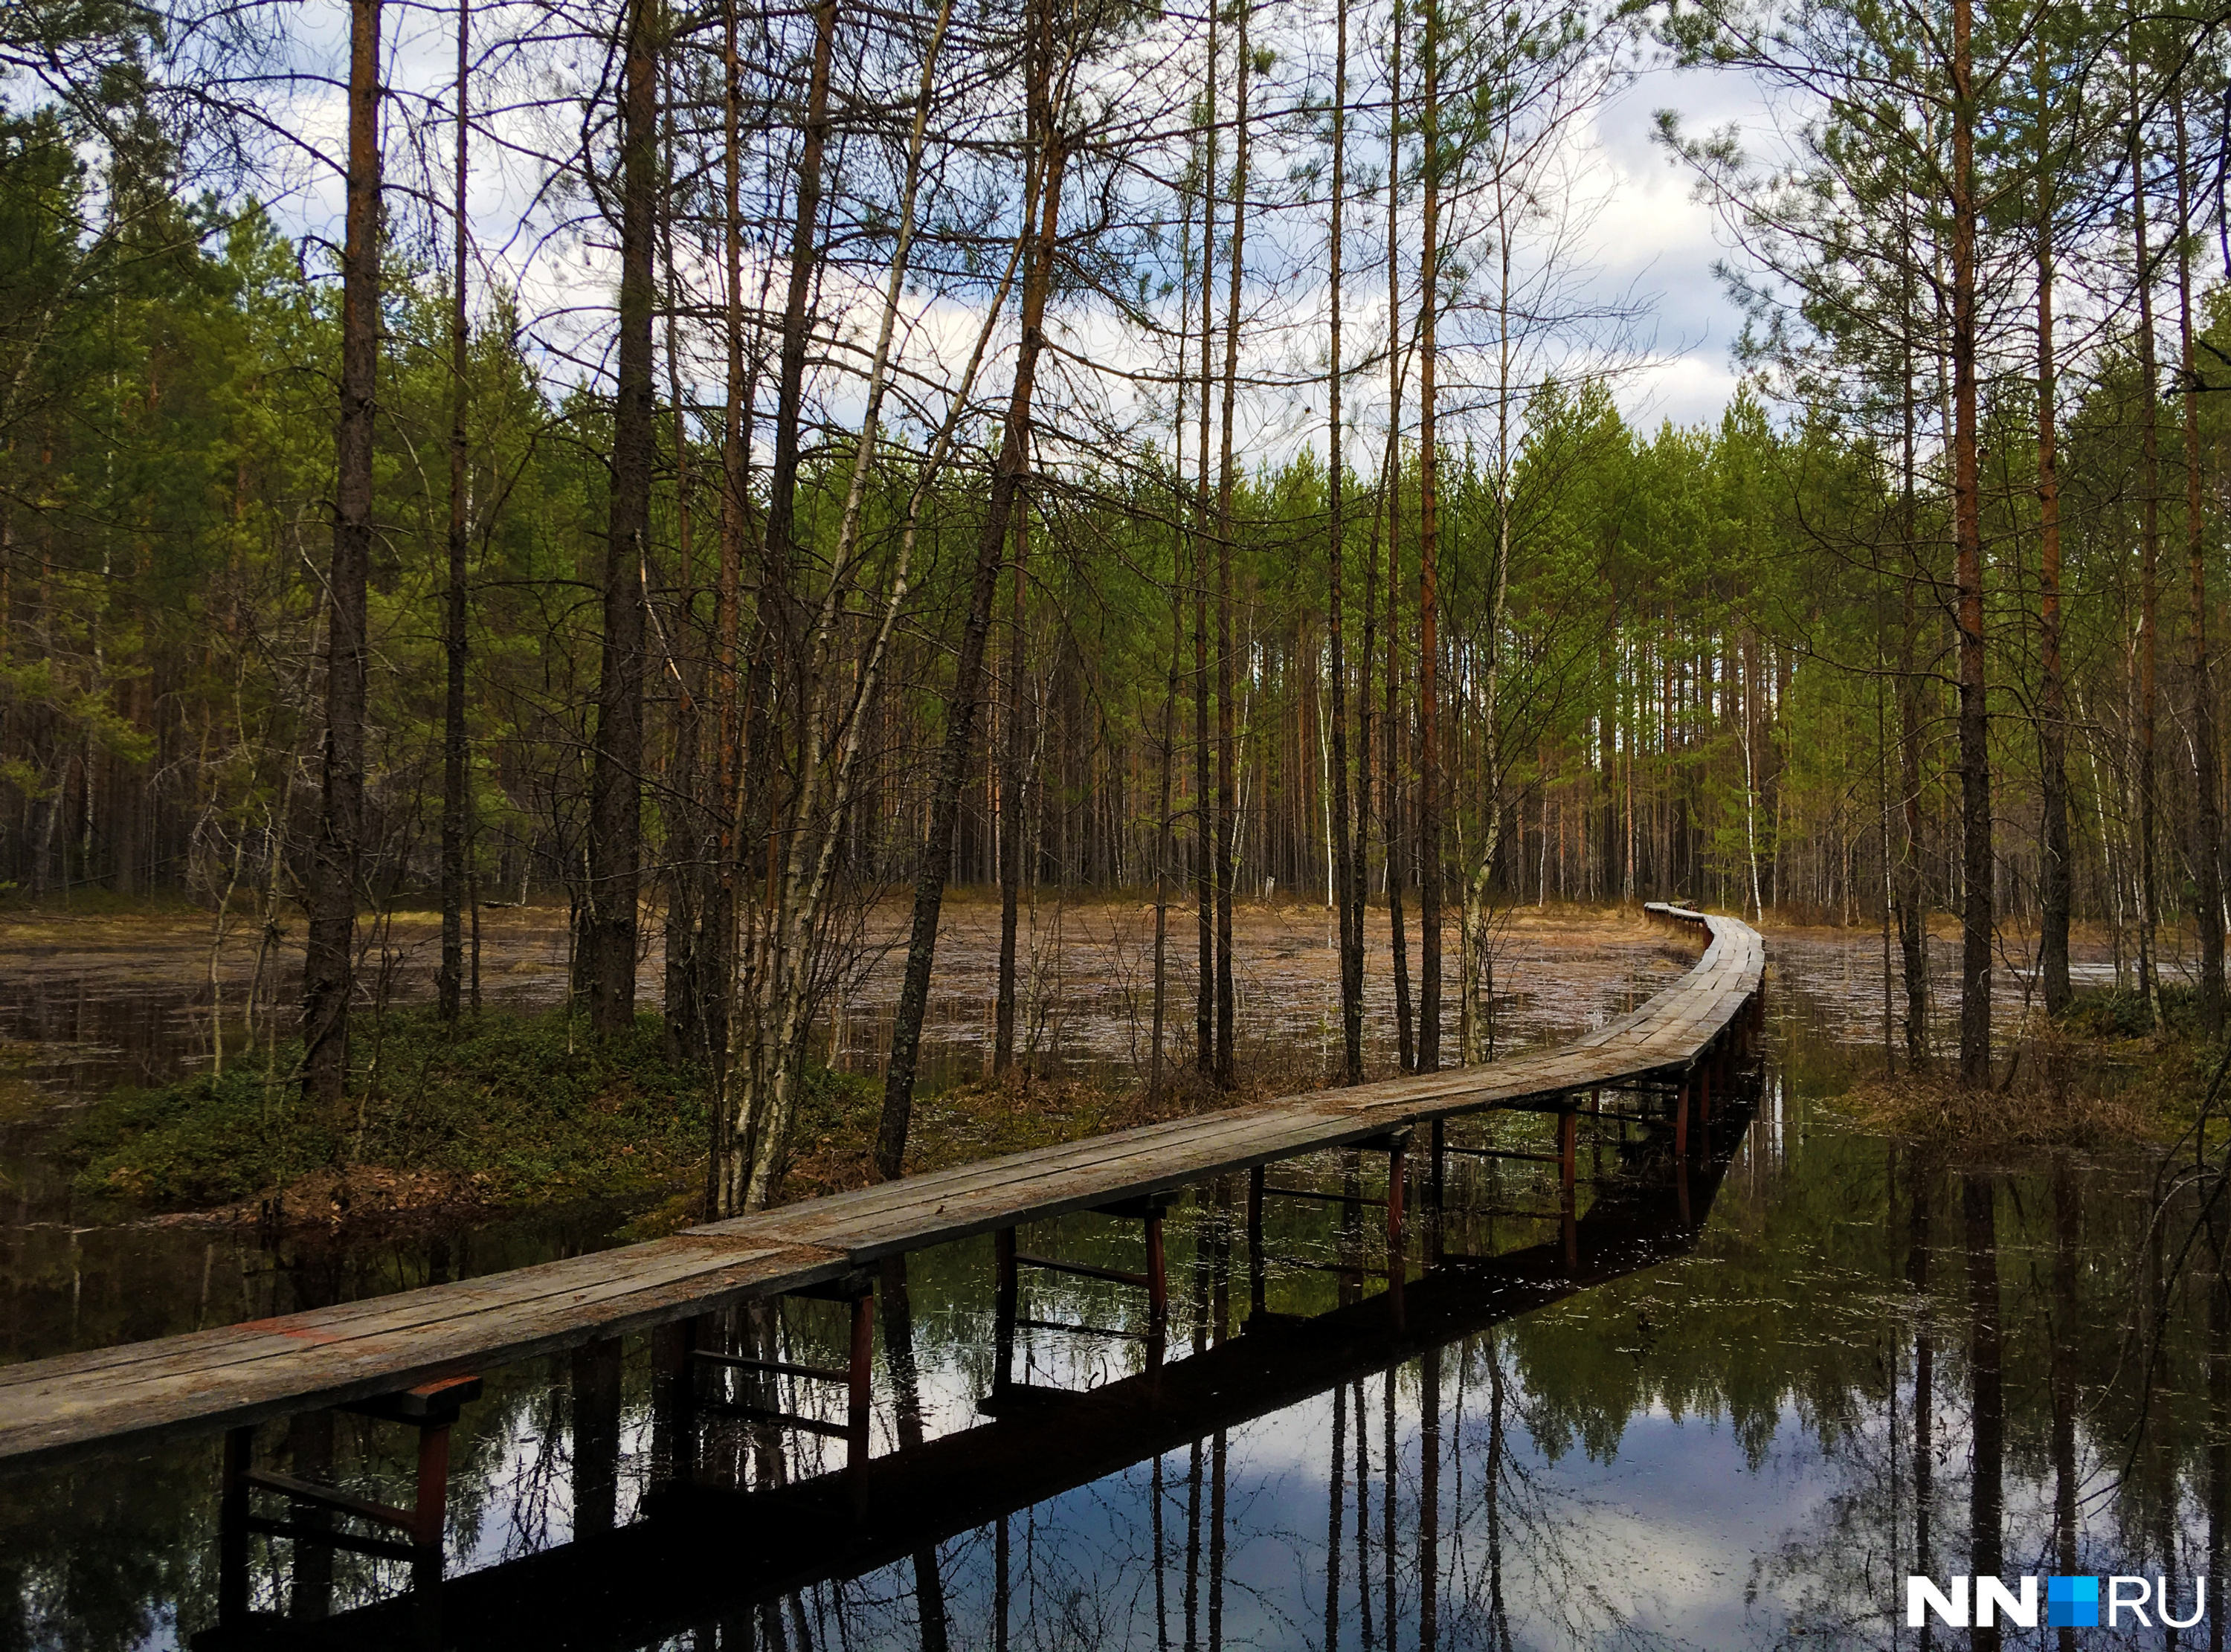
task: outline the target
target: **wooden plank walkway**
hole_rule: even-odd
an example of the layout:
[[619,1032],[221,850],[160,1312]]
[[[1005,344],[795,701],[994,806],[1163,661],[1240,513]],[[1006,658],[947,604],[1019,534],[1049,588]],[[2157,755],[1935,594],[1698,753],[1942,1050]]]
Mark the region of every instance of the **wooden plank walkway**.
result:
[[666,1239],[306,1313],[0,1368],[0,1468],[20,1467],[359,1400],[691,1317],[729,1301],[812,1288],[889,1255],[1149,1194],[1456,1115],[1541,1100],[1595,1086],[1686,1072],[1738,1028],[1763,978],[1763,943],[1741,921],[1653,906],[1652,915],[1706,930],[1705,954],[1682,978],[1628,1016],[1571,1044],[1485,1066],[1311,1094],[993,1159],[692,1229]]
[[[824,1581],[857,1577],[1225,1429],[1236,1429],[1303,1400],[1393,1370],[1514,1317],[1689,1252],[1719,1187],[1724,1160],[1704,1160],[1691,1183],[1694,1219],[1668,1183],[1618,1189],[1578,1219],[1573,1253],[1555,1240],[1442,1269],[1410,1286],[1399,1320],[1378,1295],[1300,1320],[1258,1324],[1199,1353],[1084,1391],[1038,1391],[1040,1401],[876,1459],[872,1497],[862,1510],[842,1469],[751,1489],[670,1484],[650,1494],[643,1520],[451,1578],[439,1585],[437,1647],[521,1644],[577,1652],[688,1642],[694,1629]],[[314,1621],[290,1620],[287,1644],[307,1652],[383,1651],[418,1642],[424,1604],[405,1593]],[[213,1636],[195,1643],[210,1652],[224,1643]]]

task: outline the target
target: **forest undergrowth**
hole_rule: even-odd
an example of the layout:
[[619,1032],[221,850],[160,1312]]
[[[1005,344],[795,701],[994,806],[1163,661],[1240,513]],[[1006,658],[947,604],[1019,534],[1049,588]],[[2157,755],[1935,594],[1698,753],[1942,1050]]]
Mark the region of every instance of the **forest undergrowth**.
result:
[[[431,1010],[407,1010],[365,1018],[351,1042],[365,1055],[340,1107],[305,1101],[297,1075],[300,1044],[282,1042],[270,1057],[152,1087],[120,1087],[96,1101],[69,1133],[62,1152],[91,1216],[255,1223],[285,1229],[364,1229],[435,1223],[485,1211],[591,1198],[643,1201],[630,1236],[655,1236],[702,1218],[708,1119],[704,1072],[671,1057],[661,1017],[642,1014],[631,1036],[600,1042],[564,1012],[488,1012],[449,1029]],[[1266,1058],[1243,1068],[1238,1089],[1224,1093],[1184,1067],[1154,1095],[1142,1084],[1046,1075],[1019,1067],[999,1077],[966,1081],[923,1096],[906,1165],[911,1174],[1257,1101],[1316,1084],[1322,1075]],[[812,1065],[784,1202],[843,1191],[872,1183],[880,1087],[876,1080]]]
[[673,1186],[702,1164],[708,1126],[702,1074],[669,1058],[659,1018],[642,1015],[630,1035],[599,1042],[562,1013],[486,1013],[446,1027],[431,1010],[406,1010],[360,1018],[350,1087],[338,1105],[305,1100],[299,1078],[300,1042],[284,1040],[264,1057],[151,1088],[121,1087],[96,1101],[70,1133],[63,1152],[94,1212],[117,1217],[187,1213],[287,1226],[335,1226],[580,1198],[650,1197]]
[[2080,995],[2067,1014],[2056,1019],[2034,1010],[2008,1049],[1999,1081],[1988,1087],[1963,1087],[1955,1064],[1944,1061],[1864,1079],[1838,1098],[1837,1105],[1866,1127],[1902,1137],[1976,1149],[2036,1146],[2103,1148],[2172,1140],[2191,1131],[2223,1061],[2223,1047],[2201,1034],[2193,989],[2163,984],[2157,1018],[2137,991],[2122,988]]

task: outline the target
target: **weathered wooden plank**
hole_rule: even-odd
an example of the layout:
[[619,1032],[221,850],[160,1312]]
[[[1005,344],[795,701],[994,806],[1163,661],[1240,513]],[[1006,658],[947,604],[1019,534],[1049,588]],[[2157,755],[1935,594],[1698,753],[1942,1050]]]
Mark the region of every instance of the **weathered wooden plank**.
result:
[[623,1270],[600,1290],[546,1295],[487,1312],[455,1314],[352,1334],[211,1366],[192,1360],[157,1359],[126,1371],[88,1373],[72,1368],[72,1358],[35,1362],[0,1398],[0,1458],[14,1467],[26,1462],[55,1461],[89,1449],[144,1441],[191,1428],[206,1430],[378,1395],[492,1363],[523,1359],[641,1329],[698,1311],[709,1300],[754,1292],[794,1288],[834,1276],[849,1265],[839,1254],[805,1249],[733,1251],[703,1249],[695,1267]]
[[689,1230],[666,1240],[264,1321],[0,1369],[0,1460],[45,1459],[105,1443],[230,1424],[389,1391],[479,1365],[498,1364],[679,1317],[721,1299],[794,1289],[824,1281],[859,1262],[1352,1144],[1388,1129],[1681,1068],[1739,1014],[1763,978],[1763,942],[1741,922],[1653,906],[1652,914],[1704,931],[1708,943],[1697,965],[1646,1004],[1571,1044],[1493,1065],[1308,1094],[1207,1116],[1176,1120],[850,1192]]

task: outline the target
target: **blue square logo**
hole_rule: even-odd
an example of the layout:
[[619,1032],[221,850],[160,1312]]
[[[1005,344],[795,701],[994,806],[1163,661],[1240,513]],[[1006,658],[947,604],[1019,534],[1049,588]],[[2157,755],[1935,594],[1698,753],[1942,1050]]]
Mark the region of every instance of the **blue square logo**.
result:
[[2099,1621],[2099,1582],[2096,1577],[2069,1577],[2050,1576],[2046,1579],[2046,1623],[2048,1627],[2098,1627]]

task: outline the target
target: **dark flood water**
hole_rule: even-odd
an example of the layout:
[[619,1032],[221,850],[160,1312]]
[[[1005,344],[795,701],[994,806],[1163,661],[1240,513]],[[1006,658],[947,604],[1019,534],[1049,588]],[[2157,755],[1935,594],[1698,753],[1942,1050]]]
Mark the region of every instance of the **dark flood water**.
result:
[[[625,1342],[614,1418],[565,1358],[492,1371],[454,1442],[443,1625],[455,1643],[806,1649],[1907,1647],[1905,1575],[2142,1576],[2185,1618],[2231,1522],[2231,1320],[2201,1213],[2180,1204],[2152,1221],[2157,1165],[2141,1155],[1948,1163],[1853,1130],[1825,1100],[1872,1062],[1864,958],[1846,995],[1829,947],[1775,957],[1774,1035],[1757,1094],[1685,1178],[1641,1128],[1583,1130],[1578,1222],[1525,1216],[1556,1204],[1549,1166],[1452,1160],[1443,1225],[1416,1222],[1399,1314],[1388,1297],[1376,1216],[1348,1227],[1331,1204],[1271,1200],[1258,1289],[1234,1185],[1194,1188],[1170,1217],[1173,1315],[1157,1368],[1138,1292],[1098,1281],[1025,1273],[1022,1317],[1132,1335],[1021,1330],[1010,1355],[1015,1382],[1072,1392],[981,1409],[998,1377],[990,1240],[917,1254],[879,1295],[869,1512],[852,1517],[840,1442],[797,1436],[773,1448],[737,1423],[706,1422],[691,1494],[675,1487],[677,1438],[645,1338]],[[261,1249],[250,1236],[124,1230],[18,1230],[7,1243],[7,1349],[16,1358],[498,1267],[602,1241],[610,1212],[330,1252]],[[217,1446],[198,1441],[0,1481],[0,1649],[184,1646],[216,1619]],[[258,1538],[249,1562],[253,1604],[307,1615],[304,1645],[410,1645],[404,1565],[341,1554],[321,1570]],[[262,1458],[391,1503],[409,1500],[404,1441],[392,1427],[343,1416],[332,1429],[268,1425]],[[813,1365],[843,1363],[844,1309],[796,1302],[732,1333]],[[2221,1590],[2198,1627],[2074,1630],[2007,1629],[2006,1646],[2221,1646]],[[1138,1268],[1138,1227],[1080,1216],[1025,1234],[1026,1250]],[[1328,1157],[1281,1168],[1275,1182],[1380,1194],[1384,1159]],[[1503,1145],[1547,1147],[1540,1120],[1498,1126]],[[835,1417],[842,1400],[785,1391],[779,1404]],[[1969,1631],[1935,1627],[1926,1644],[1968,1645]]]

